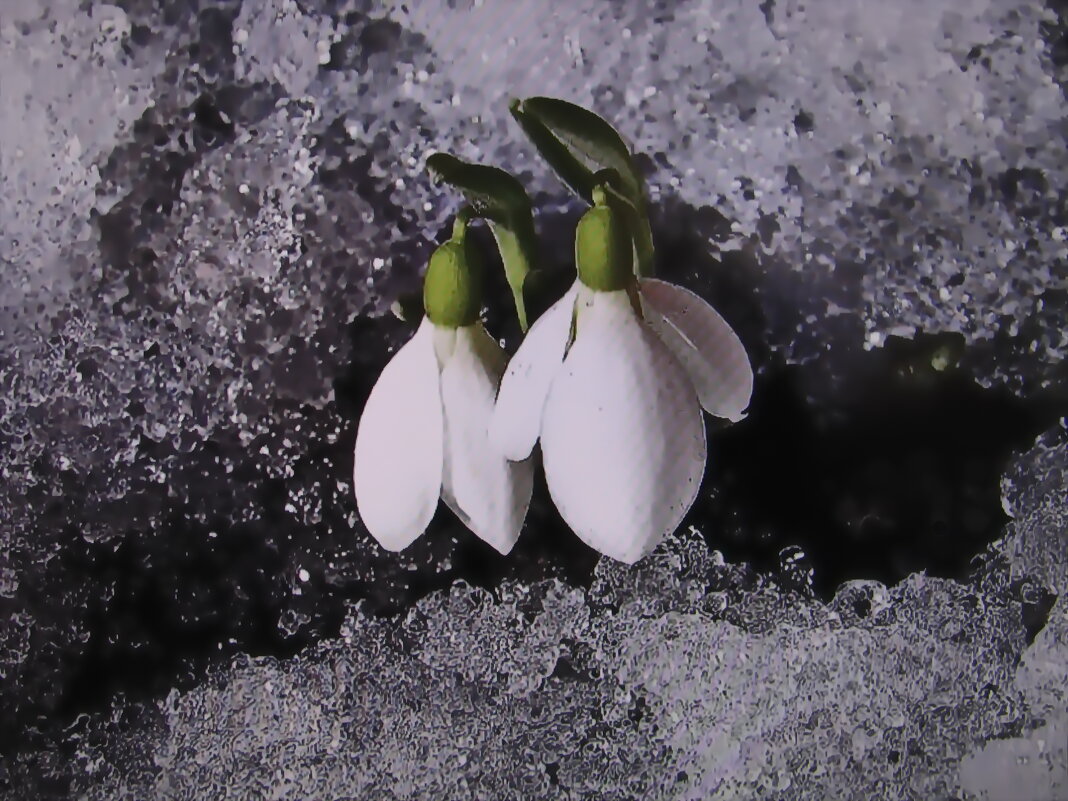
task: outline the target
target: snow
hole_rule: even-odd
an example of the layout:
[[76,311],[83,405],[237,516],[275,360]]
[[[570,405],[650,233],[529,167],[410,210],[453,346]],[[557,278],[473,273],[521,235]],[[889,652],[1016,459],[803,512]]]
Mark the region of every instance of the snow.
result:
[[[546,15],[544,3],[339,0],[93,3],[19,0],[0,9],[0,174],[0,677],[0,712],[28,734],[0,760],[0,795],[111,798],[990,798],[1068,798],[1066,470],[1062,423],[1006,463],[1000,492],[1010,521],[967,578],[914,574],[893,587],[864,579],[844,584],[827,603],[725,559],[687,527],[635,568],[600,562],[588,587],[549,557],[487,590],[455,582],[461,536],[445,528],[421,550],[388,561],[358,529],[348,470],[360,394],[409,331],[386,314],[397,295],[415,288],[435,239],[459,202],[425,176],[424,157],[439,148],[514,171],[536,199],[548,263],[566,262],[577,206],[524,142],[507,112],[508,98],[547,93],[594,107],[644,153],[655,229],[668,243],[683,236],[720,260],[667,265],[674,280],[713,288],[715,306],[759,349],[759,366],[793,364],[811,404],[831,404],[842,381],[894,337],[947,333],[961,336],[960,368],[982,385],[1007,388],[1024,402],[1063,394],[1068,278],[1063,35],[1065,21],[1044,5],[1015,0],[736,2],[571,1]],[[211,673],[160,674],[170,694],[112,695],[69,722],[59,710],[87,655],[120,647],[136,624],[132,655],[205,615],[239,629],[258,603],[275,614],[284,656],[221,640]],[[382,618],[369,600],[348,605],[340,635],[323,638],[323,594],[355,587],[404,611]],[[226,586],[217,593],[171,570],[204,552]],[[100,624],[157,597],[174,619]],[[117,567],[131,553],[152,586],[130,586]],[[54,716],[63,734],[28,736]],[[420,582],[438,587],[413,605]]]
[[[1025,646],[1019,601],[996,568],[970,585],[915,576],[896,587],[849,587],[827,606],[764,586],[735,595],[734,578],[694,536],[676,538],[638,567],[602,563],[590,592],[551,581],[528,586],[505,583],[496,595],[461,584],[423,600],[400,621],[377,619],[354,607],[339,638],[292,660],[238,658],[216,681],[166,700],[144,764],[114,764],[106,758],[78,785],[87,798],[251,798],[255,797],[540,798],[642,797],[697,799],[755,793],[772,798],[869,797],[951,797],[965,789],[976,797],[1008,798],[1004,788],[1033,787],[1036,797],[1057,798],[1063,789],[1064,614],[1059,610],[1034,644]],[[858,591],[883,598],[860,616],[854,608]],[[1008,786],[1001,764],[1012,764],[1017,784]]]

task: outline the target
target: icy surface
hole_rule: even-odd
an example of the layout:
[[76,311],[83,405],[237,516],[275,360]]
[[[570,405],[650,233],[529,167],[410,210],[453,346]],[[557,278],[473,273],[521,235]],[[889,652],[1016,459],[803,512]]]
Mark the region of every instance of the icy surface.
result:
[[1032,449],[1015,461],[1003,479],[1003,504],[1014,519],[1017,535],[1013,542],[1012,568],[1018,577],[1029,577],[1058,595],[1068,595],[1068,510],[1066,506],[1068,482],[1068,464],[1065,459],[1064,426],[1059,430],[1041,438]]
[[[493,593],[448,584],[470,553],[455,527],[402,557],[383,556],[360,528],[351,494],[351,442],[362,396],[408,328],[383,315],[398,294],[411,289],[457,201],[429,183],[421,162],[435,148],[506,167],[522,177],[540,207],[547,262],[565,264],[577,207],[523,142],[505,109],[508,97],[547,93],[591,106],[612,120],[644,155],[661,254],[691,254],[662,272],[703,290],[742,334],[762,371],[790,363],[812,404],[829,403],[871,350],[900,335],[958,333],[965,349],[951,358],[979,382],[1031,399],[1064,395],[1068,240],[1064,22],[1050,6],[1019,0],[732,2],[567,1],[549,16],[543,2],[191,1],[8,0],[0,9],[0,175],[0,718],[13,720],[0,785],[12,797],[65,797],[70,781],[88,798],[634,797],[929,798],[1066,798],[1066,446],[1058,428],[1006,466],[1001,494],[1012,521],[969,581],[913,575],[899,585],[848,584],[828,604],[717,559],[689,533],[632,571],[600,564],[589,588],[550,550],[536,551]],[[296,650],[336,624],[322,599],[361,596],[392,610],[427,596],[397,621],[351,607],[342,635],[280,660],[239,656],[210,680],[156,652],[177,641],[208,664],[214,652]],[[177,688],[164,703],[150,682],[136,701],[110,696],[109,674],[127,664]],[[60,743],[28,737],[49,718],[64,731]],[[537,512],[523,539],[548,528]]]
[[89,775],[78,781],[85,798],[400,798],[679,798],[942,798],[949,797],[1010,798],[1005,789],[1028,787],[1035,798],[1063,798],[1065,673],[1063,611],[1058,609],[1036,643],[1027,648],[1019,608],[995,556],[970,585],[916,576],[893,589],[871,582],[846,585],[827,607],[761,585],[741,591],[738,572],[708,552],[699,535],[677,537],[637,568],[601,563],[589,593],[551,581],[532,586],[502,585],[498,598],[461,584],[419,603],[401,622],[374,620],[355,607],[338,639],[292,661],[240,659],[214,682],[162,702],[146,751],[131,761],[125,734],[103,750],[80,754]]

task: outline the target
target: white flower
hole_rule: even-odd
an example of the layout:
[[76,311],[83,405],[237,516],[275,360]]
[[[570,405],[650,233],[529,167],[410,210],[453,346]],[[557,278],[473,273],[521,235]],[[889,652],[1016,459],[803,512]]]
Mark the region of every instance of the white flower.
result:
[[385,549],[402,550],[426,530],[441,497],[471,531],[502,553],[509,553],[518,538],[530,499],[533,479],[530,461],[510,462],[488,444],[488,425],[497,387],[506,364],[506,355],[479,323],[456,327],[436,325],[426,316],[412,339],[394,355],[372,390],[358,426],[354,464],[354,485],[358,509],[366,527]]
[[[753,389],[753,375],[744,346],[724,319],[702,299],[686,289],[656,279],[628,279],[622,289],[594,290],[580,280],[535,323],[505,372],[490,427],[492,443],[511,459],[527,459],[540,435],[547,486],[563,518],[581,539],[604,555],[633,564],[676,529],[697,496],[706,463],[706,439],[701,407],[713,415],[736,421],[743,417]],[[580,252],[578,273],[599,276],[595,270],[584,271]]]

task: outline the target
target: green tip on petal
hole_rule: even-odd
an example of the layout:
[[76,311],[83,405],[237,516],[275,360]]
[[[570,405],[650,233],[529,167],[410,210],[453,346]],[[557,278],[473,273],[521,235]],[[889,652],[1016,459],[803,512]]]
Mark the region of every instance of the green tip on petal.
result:
[[458,328],[474,324],[478,319],[482,304],[481,279],[481,265],[473,246],[466,236],[466,216],[459,216],[455,224],[453,238],[438,247],[431,257],[424,282],[424,307],[431,322],[441,327]]
[[590,289],[609,292],[627,288],[633,281],[633,254],[631,237],[623,216],[609,203],[603,188],[599,186],[592,190],[594,204],[580,220],[576,230],[575,249],[576,266],[579,278]]

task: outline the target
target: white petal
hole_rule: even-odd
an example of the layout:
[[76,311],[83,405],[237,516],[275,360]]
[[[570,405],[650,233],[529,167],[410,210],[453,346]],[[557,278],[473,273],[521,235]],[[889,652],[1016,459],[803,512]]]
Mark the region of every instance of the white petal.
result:
[[516,354],[512,357],[501,384],[490,426],[491,444],[509,459],[522,460],[529,456],[538,437],[546,398],[553,378],[562,364],[570,335],[572,314],[579,282],[577,280],[564,296],[546,311],[531,328]]
[[443,428],[438,366],[433,347],[433,325],[425,318],[413,338],[398,351],[387,365],[372,390],[359,422],[354,455],[354,486],[358,510],[365,526],[384,548],[395,551],[403,549],[423,533],[433,516],[440,495],[443,461]]
[[455,349],[457,337],[457,329],[435,325],[432,328],[432,338],[434,351],[437,361],[439,373],[442,370]]
[[704,300],[687,289],[657,279],[641,279],[639,288],[646,320],[685,368],[697,391],[702,407],[712,415],[737,421],[743,418],[753,392],[753,372],[744,346],[726,321]]
[[442,496],[457,515],[475,534],[502,553],[509,553],[519,536],[530,501],[533,483],[532,461],[512,462],[490,445],[488,426],[497,386],[507,361],[506,354],[479,323],[458,330],[452,354],[445,365],[441,377],[445,440]]
[[633,564],[676,528],[696,498],[707,458],[703,418],[694,389],[682,366],[654,333],[639,321],[625,292],[596,293],[591,305],[580,313],[576,339],[549,393],[542,429],[542,454],[549,490],[564,520],[582,540],[603,554]]

